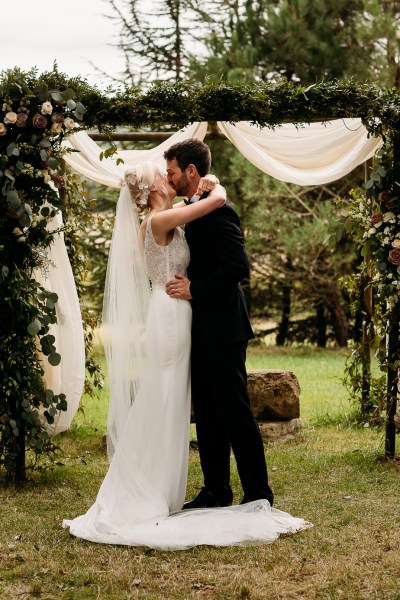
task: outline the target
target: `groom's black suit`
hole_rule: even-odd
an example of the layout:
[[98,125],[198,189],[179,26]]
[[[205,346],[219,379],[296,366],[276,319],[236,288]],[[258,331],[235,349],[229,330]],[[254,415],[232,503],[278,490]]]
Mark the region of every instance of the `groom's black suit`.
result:
[[263,445],[258,426],[251,412],[247,393],[245,361],[247,342],[253,335],[245,304],[244,296],[239,284],[250,272],[238,215],[228,201],[224,206],[201,218],[187,224],[185,231],[191,255],[188,272],[193,310],[192,335],[192,394],[201,463],[206,488],[212,492],[223,502],[229,503],[232,499],[230,484],[230,447],[233,449],[246,501],[262,498],[267,498],[272,503],[273,495],[269,486]]

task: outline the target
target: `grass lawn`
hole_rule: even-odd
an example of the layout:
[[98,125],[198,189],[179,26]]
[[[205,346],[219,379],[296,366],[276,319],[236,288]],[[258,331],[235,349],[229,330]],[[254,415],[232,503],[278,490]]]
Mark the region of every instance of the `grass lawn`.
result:
[[[41,476],[37,476],[23,488],[5,487],[0,488],[1,517],[0,528],[0,600],[33,598],[74,600],[89,599],[113,600],[132,599],[247,599],[262,600],[285,599],[399,599],[400,562],[399,558],[400,496],[400,463],[381,460],[384,435],[382,431],[344,427],[342,415],[352,411],[340,382],[345,356],[335,351],[275,350],[255,350],[249,353],[248,368],[280,368],[294,370],[302,387],[301,411],[305,426],[303,437],[295,442],[267,444],[266,451],[272,486],[276,495],[276,507],[312,521],[314,528],[292,536],[283,537],[271,545],[243,548],[216,548],[200,547],[187,551],[168,553],[139,548],[98,545],[72,538],[60,525],[62,520],[82,513],[91,505],[108,466],[102,442],[106,414],[105,400],[84,400],[85,412],[80,414],[71,430],[59,438],[63,453],[61,466]],[[201,473],[196,449],[191,449],[188,498],[201,486]],[[241,498],[240,484],[232,464],[235,501]]]

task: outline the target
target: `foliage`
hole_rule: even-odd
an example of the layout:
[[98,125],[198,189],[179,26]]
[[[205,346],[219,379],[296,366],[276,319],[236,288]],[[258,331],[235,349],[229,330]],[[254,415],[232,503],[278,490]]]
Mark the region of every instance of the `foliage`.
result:
[[[397,143],[388,138],[385,144],[378,153],[379,160],[366,184],[367,202],[364,194],[359,190],[353,191],[343,208],[337,232],[339,238],[343,230],[350,233],[360,249],[364,260],[359,264],[358,272],[344,281],[351,295],[353,312],[363,308],[360,304],[361,295],[367,287],[373,287],[375,299],[371,316],[370,332],[375,338],[376,355],[382,372],[393,371],[396,383],[400,362],[399,337],[392,346],[386,346],[384,340],[393,324],[393,318],[397,323],[400,300],[400,187],[398,175],[399,169]],[[352,388],[354,397],[361,401],[363,372],[361,367],[365,359],[362,343],[356,343],[346,369],[345,379]],[[372,378],[367,374],[370,379],[371,391],[370,402],[361,412],[361,419],[369,415],[374,420],[379,420],[387,398],[383,386],[384,376]],[[397,392],[394,393],[393,402],[397,400]]]
[[[76,179],[65,171],[62,161],[65,151],[61,143],[70,133],[75,132],[86,111],[71,87],[52,88],[45,79],[36,77],[36,70],[25,74],[17,70],[3,73],[0,82],[1,109],[0,114],[0,228],[1,234],[0,257],[0,342],[1,354],[0,447],[0,466],[4,467],[8,479],[25,479],[25,446],[33,451],[34,463],[40,454],[53,454],[55,447],[48,435],[47,426],[52,424],[57,411],[67,409],[66,396],[61,393],[57,395],[45,387],[39,349],[51,366],[57,366],[62,360],[55,347],[55,339],[51,332],[51,326],[56,323],[57,294],[48,291],[36,281],[36,273],[46,273],[46,250],[57,235],[64,232],[69,240],[70,249],[75,227],[72,221],[68,222],[68,207],[73,208],[78,221],[77,206],[79,195]],[[54,218],[60,210],[65,214],[65,226],[54,226]],[[71,258],[79,281],[79,256],[72,251]]]
[[191,56],[190,71],[192,78],[205,82],[209,79],[214,81],[223,80],[231,82],[249,82],[284,77],[289,80],[312,83],[325,77],[342,77],[344,73],[353,71],[348,66],[354,62],[355,55],[360,55],[362,49],[357,43],[357,24],[364,4],[362,0],[277,0],[273,2],[269,0],[239,0],[235,2],[218,0],[201,4],[209,6],[209,25],[205,41],[207,54]]

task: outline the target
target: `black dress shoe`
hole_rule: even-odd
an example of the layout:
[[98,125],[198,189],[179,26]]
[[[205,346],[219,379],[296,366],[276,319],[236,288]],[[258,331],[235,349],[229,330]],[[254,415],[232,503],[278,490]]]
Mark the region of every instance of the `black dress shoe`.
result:
[[207,488],[203,487],[194,499],[184,504],[182,510],[194,509],[203,508],[224,507],[232,505],[232,500],[223,499],[219,497],[209,490]]

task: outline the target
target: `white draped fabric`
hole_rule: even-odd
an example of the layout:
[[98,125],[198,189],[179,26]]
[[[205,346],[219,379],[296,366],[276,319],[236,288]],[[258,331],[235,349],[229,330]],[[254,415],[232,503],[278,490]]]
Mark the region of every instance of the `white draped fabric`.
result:
[[[262,171],[280,180],[301,185],[321,185],[339,179],[374,155],[383,142],[379,137],[370,137],[359,119],[343,119],[322,123],[314,123],[300,126],[285,124],[275,129],[261,128],[244,121],[234,124],[218,122],[219,128],[246,158]],[[68,428],[76,411],[81,393],[84,369],[84,354],[82,348],[82,325],[71,270],[61,235],[51,249],[49,279],[52,291],[56,292],[60,298],[57,309],[60,314],[55,334],[62,361],[59,367],[46,367],[46,381],[53,392],[63,391],[67,394],[68,410],[58,416],[58,421],[54,429],[55,433]],[[147,150],[121,150],[111,158],[100,160],[100,147],[84,132],[77,132],[65,142],[65,146],[75,151],[65,155],[66,162],[77,172],[87,178],[110,187],[120,187],[126,169],[138,162],[149,160],[164,165],[163,152],[173,144],[192,137],[204,139],[207,129],[207,122],[193,124],[176,133],[155,148]],[[121,158],[124,162],[117,165],[116,158]],[[223,173],[217,173],[224,184]]]
[[218,122],[218,126],[227,137],[248,160],[262,171],[279,180],[304,186],[309,185],[322,185],[339,179],[373,156],[382,144],[382,138],[369,136],[360,119],[344,119],[323,123],[314,123],[297,126],[293,124],[285,124],[274,130],[266,128],[261,129],[246,122],[240,122],[233,125],[226,122]]
[[[47,250],[46,272],[36,271],[33,276],[44,288],[59,295],[56,307],[57,323],[50,326],[50,332],[56,339],[55,344],[57,352],[61,355],[61,363],[57,366],[50,366],[46,356],[42,356],[42,362],[45,373],[44,377],[48,388],[56,394],[65,393],[68,406],[67,411],[58,411],[53,424],[48,426],[50,435],[54,436],[69,428],[79,406],[85,378],[85,354],[83,328],[78,296],[72,271],[62,233],[57,233],[53,242]],[[54,231],[63,225],[60,212],[48,225],[49,231]]]
[[[232,124],[220,121],[218,127],[246,158],[262,171],[282,181],[304,185],[321,185],[339,179],[373,156],[383,143],[381,138],[369,136],[360,119],[342,119],[324,123],[313,123],[300,126],[285,124],[273,130],[268,128],[260,128],[247,122]],[[88,178],[112,187],[118,187],[125,170],[139,161],[149,160],[163,164],[163,152],[173,144],[191,137],[204,139],[208,123],[194,123],[153,149],[120,151],[113,158],[99,160],[100,147],[84,132],[80,132],[71,137],[66,145],[78,151],[64,157],[74,170]],[[116,158],[122,158],[124,162],[117,166]],[[219,174],[222,181],[224,174]]]
[[[190,138],[204,139],[207,129],[207,123],[195,123],[174,134],[168,139],[155,148],[146,150],[121,150],[113,157],[100,160],[99,156],[101,151],[97,143],[92,140],[85,131],[79,132],[70,137],[64,145],[78,151],[65,155],[66,162],[77,172],[87,178],[110,187],[120,187],[124,172],[130,167],[142,161],[151,161],[165,166],[163,154],[171,145]],[[123,159],[124,162],[118,165],[116,163],[117,158]]]

